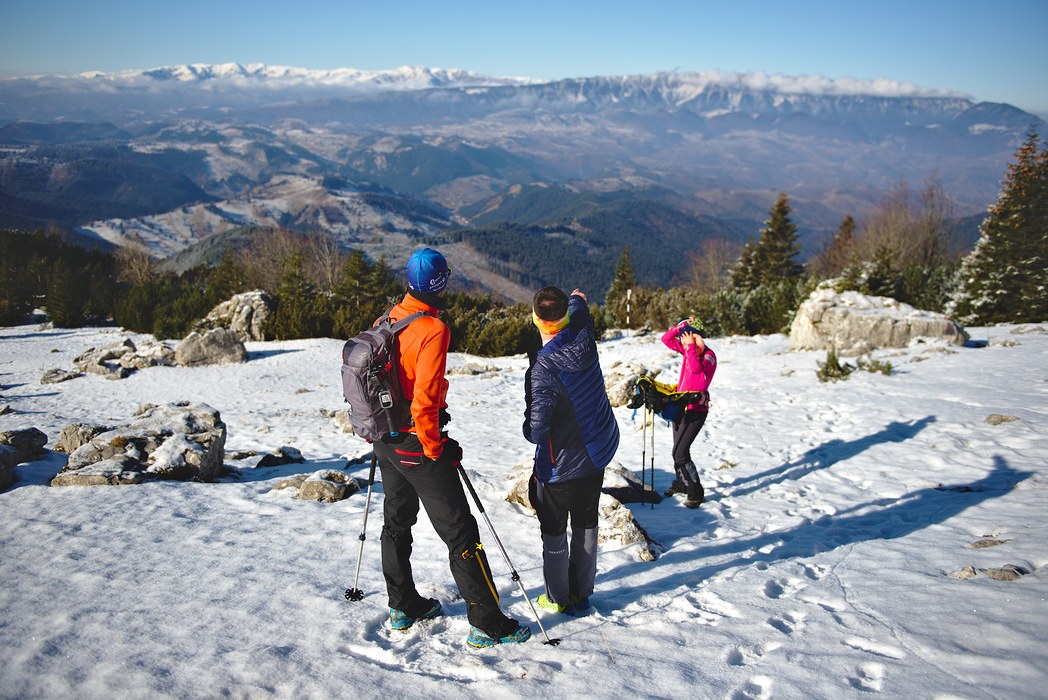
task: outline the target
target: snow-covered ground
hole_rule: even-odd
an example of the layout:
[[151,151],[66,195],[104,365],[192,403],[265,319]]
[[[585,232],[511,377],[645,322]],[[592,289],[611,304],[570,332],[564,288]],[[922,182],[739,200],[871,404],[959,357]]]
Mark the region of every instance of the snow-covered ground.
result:
[[[1048,687],[1048,325],[968,330],[988,348],[953,348],[929,343],[875,354],[895,366],[891,376],[859,372],[839,384],[819,384],[814,369],[825,353],[789,352],[784,336],[712,339],[720,360],[710,419],[693,449],[710,501],[693,512],[676,499],[630,508],[662,549],[654,563],[637,559],[638,545],[602,544],[592,614],[574,619],[540,611],[547,632],[563,643],[548,646],[482,519],[480,528],[506,609],[536,632],[527,644],[475,650],[465,646],[468,625],[447,566],[447,553],[424,518],[415,529],[414,571],[422,594],[440,598],[448,614],[403,633],[389,630],[379,559],[381,484],[375,490],[360,574],[363,601],[346,602],[342,592],[353,583],[365,493],[334,504],[302,501],[272,487],[285,476],[336,467],[371,453],[363,440],[343,434],[320,412],[340,409],[339,340],[250,343],[250,361],[237,366],[145,369],[120,382],[89,376],[54,385],[38,384],[45,369],[68,368],[78,353],[125,337],[114,329],[61,330],[35,326],[0,329],[0,408],[0,431],[36,426],[53,442],[66,424],[123,422],[144,402],[203,401],[220,410],[228,429],[227,451],[270,451],[284,444],[300,448],[308,463],[254,470],[251,460],[227,461],[239,476],[214,483],[157,482],[119,487],[48,487],[65,460],[58,452],[16,468],[21,481],[0,495],[0,698],[156,698],[585,697],[734,698],[1044,698]],[[540,540],[536,518],[505,499],[510,468],[529,459],[532,447],[521,437],[525,357],[479,359],[498,371],[450,375],[451,434],[463,445],[465,466],[532,600],[542,591]],[[601,343],[602,366],[643,365],[675,380],[679,361],[653,337],[632,337]],[[619,465],[640,471],[642,449],[639,417],[621,407]],[[668,486],[670,431],[660,420],[655,436],[656,487]],[[950,576],[969,565],[978,570],[1015,565],[1029,573],[1014,581]],[[997,426],[983,422],[990,413],[1019,417]],[[350,464],[350,474],[366,479],[368,462]],[[477,359],[453,354],[452,368]],[[1002,545],[968,548],[989,537]]]

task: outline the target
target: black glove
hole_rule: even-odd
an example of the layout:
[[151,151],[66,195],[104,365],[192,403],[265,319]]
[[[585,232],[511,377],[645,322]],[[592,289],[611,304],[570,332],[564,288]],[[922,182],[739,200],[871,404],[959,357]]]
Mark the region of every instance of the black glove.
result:
[[462,450],[459,444],[456,440],[447,437],[442,444],[442,452],[437,458],[430,460],[434,465],[447,466],[454,466],[461,462],[462,456]]
[[438,420],[440,428],[443,429],[452,419],[446,408],[440,408],[438,415]]
[[638,392],[633,395],[630,400],[626,405],[627,408],[634,409],[638,409],[644,405],[644,396],[642,392]]

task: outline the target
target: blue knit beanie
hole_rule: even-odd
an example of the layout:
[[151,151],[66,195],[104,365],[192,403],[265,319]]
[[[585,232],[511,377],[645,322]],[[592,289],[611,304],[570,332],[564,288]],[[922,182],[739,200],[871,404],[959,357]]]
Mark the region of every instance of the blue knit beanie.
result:
[[414,253],[408,261],[406,271],[409,288],[416,291],[431,293],[439,293],[445,289],[451,272],[444,257],[438,252],[429,248],[424,248]]

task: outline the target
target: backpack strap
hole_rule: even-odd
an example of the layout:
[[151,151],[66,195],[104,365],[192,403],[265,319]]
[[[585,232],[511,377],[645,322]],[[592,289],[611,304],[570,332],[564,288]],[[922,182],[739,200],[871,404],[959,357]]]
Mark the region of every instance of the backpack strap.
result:
[[[391,325],[390,330],[392,333],[397,334],[412,322],[423,316],[432,316],[428,312],[422,311],[418,311],[402,319]],[[383,318],[388,321],[388,312]]]

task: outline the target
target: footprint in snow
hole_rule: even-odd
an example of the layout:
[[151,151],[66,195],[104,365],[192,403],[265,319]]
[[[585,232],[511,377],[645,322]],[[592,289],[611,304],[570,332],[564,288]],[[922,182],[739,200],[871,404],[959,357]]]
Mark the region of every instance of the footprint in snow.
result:
[[740,614],[735,606],[712,593],[706,591],[696,592],[685,593],[683,599],[692,606],[702,623],[714,625],[724,618],[738,618]]
[[824,576],[828,570],[827,567],[816,565],[806,565],[804,568],[804,572],[807,577],[812,580],[819,580]]
[[884,666],[875,662],[863,662],[856,667],[854,675],[848,677],[850,684],[854,687],[861,690],[878,692],[882,690],[884,673]]
[[748,666],[757,664],[768,653],[780,647],[779,643],[772,642],[749,646],[736,646],[729,650],[725,660],[729,665],[736,666]]
[[789,596],[805,587],[800,580],[796,579],[779,578],[766,581],[764,588],[764,593],[768,598],[777,599]]
[[803,622],[805,616],[802,612],[787,612],[783,617],[772,617],[767,620],[767,624],[787,635],[791,635],[795,632],[801,631],[804,627]]
[[732,700],[764,700],[771,697],[771,679],[764,676],[756,676],[746,681],[746,682],[741,688],[737,688],[731,696]]

